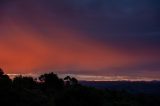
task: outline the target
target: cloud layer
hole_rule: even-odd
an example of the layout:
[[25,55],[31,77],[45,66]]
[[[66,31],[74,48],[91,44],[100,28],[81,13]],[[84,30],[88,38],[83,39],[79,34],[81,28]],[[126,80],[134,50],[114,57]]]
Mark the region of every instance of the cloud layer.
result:
[[64,73],[90,75],[123,76],[127,76],[127,78],[134,77],[142,77],[154,79],[160,77],[160,25],[159,16],[160,18],[160,4],[158,0],[151,1],[151,0],[109,0],[83,0],[79,1],[73,0],[46,0],[48,1],[40,0],[2,0],[0,3],[0,15],[1,13],[0,22],[0,65],[6,69],[8,73],[33,73],[44,72],[52,70],[58,73]]

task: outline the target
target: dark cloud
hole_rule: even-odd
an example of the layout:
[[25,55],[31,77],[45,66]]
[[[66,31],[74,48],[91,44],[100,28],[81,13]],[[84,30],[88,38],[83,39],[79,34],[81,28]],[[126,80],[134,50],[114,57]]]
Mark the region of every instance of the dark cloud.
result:
[[[136,0],[83,0],[79,1],[75,0],[46,0],[48,1],[40,0],[36,1],[30,0],[14,0],[15,2],[23,4],[18,10],[21,10],[18,12],[11,12],[15,14],[18,14],[31,24],[36,24],[36,26],[36,27],[40,26],[35,23],[37,20],[35,18],[32,11],[34,10],[35,12],[34,14],[40,14],[40,11],[46,12],[44,15],[49,15],[46,17],[56,17],[64,24],[82,32],[87,33],[87,37],[99,41],[116,46],[121,46],[125,48],[131,47],[135,49],[141,47],[141,49],[146,48],[158,48],[160,45],[160,8],[160,4],[159,0],[140,0],[142,1]],[[6,4],[12,0],[1,0],[0,4]],[[12,1],[14,8],[18,6]],[[9,5],[4,8],[10,8]],[[36,9],[39,9],[39,11],[36,12]],[[42,17],[43,15],[38,15]]]
[[[61,24],[75,30],[81,34],[73,36],[80,36],[103,44],[103,46],[109,46],[127,55],[131,56],[139,56],[140,60],[145,57],[147,61],[145,62],[141,62],[137,61],[137,64],[131,64],[130,66],[118,67],[109,67],[105,69],[99,69],[102,71],[89,71],[84,69],[79,71],[67,71],[71,73],[98,74],[98,73],[102,75],[103,73],[110,74],[108,73],[123,75],[137,75],[138,72],[140,76],[146,73],[158,73],[159,77],[160,64],[159,60],[160,60],[160,24],[160,0],[0,0],[0,12],[1,16],[0,18],[0,22],[4,22],[7,13],[8,16],[7,19],[13,20],[14,23],[19,22],[25,25],[26,29],[30,26],[35,30],[41,32],[41,36],[49,36],[52,41],[56,35],[50,34],[48,27],[57,22],[57,21]],[[2,20],[3,16],[5,18]],[[149,59],[152,58],[152,61]]]
[[[137,77],[155,78],[159,78],[160,76],[160,61],[155,61],[157,62],[147,62],[132,64],[128,66],[113,67],[109,67],[104,69],[94,70],[75,70],[71,69],[66,72],[78,75],[80,74],[81,75],[90,75],[105,76],[129,76],[130,78],[132,77],[136,78]],[[63,71],[62,73],[64,74]]]
[[136,0],[129,0],[131,1],[123,0],[87,0],[77,1],[73,0],[65,1],[58,2],[54,0],[55,1],[47,1],[46,3],[49,9],[53,11],[53,14],[56,14],[64,23],[72,25],[73,27],[77,27],[82,30],[91,33],[93,32],[97,34],[98,33],[103,36],[116,36],[124,34],[128,36],[133,33],[138,34],[150,32],[148,33],[157,32],[159,31],[160,22],[159,24],[159,18],[160,8],[159,10],[160,5],[159,1],[153,0],[155,1],[147,0],[140,0],[142,1]]
[[[109,43],[107,42],[112,42],[114,46],[115,45],[119,46],[122,45],[125,49],[125,45],[133,47],[132,46],[136,48],[143,47],[140,49],[145,48],[156,48],[158,49],[160,45],[160,20],[159,22],[160,14],[160,2],[156,0],[140,0],[142,1],[136,0],[129,0],[131,1],[125,0],[94,0],[80,1],[74,2],[73,0],[69,0],[72,1],[72,7],[71,5],[69,9],[73,11],[66,10],[67,14],[72,14],[71,16],[69,15],[64,14],[67,17],[62,18],[62,22],[63,20],[65,24],[75,27],[80,30],[84,32],[87,32],[89,37],[94,38],[97,40],[103,41]],[[63,15],[63,13],[62,14],[59,16]]]

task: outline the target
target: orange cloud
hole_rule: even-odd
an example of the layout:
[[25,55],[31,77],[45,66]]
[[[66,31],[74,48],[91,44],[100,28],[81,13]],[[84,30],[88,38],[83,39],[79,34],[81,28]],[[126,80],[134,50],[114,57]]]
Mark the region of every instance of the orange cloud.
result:
[[[5,69],[9,73],[33,73],[38,71],[36,70],[45,70],[52,69],[59,70],[62,72],[66,72],[71,69],[76,70],[74,71],[81,70],[92,70],[90,73],[94,71],[112,67],[123,67],[147,61],[154,61],[157,57],[153,55],[149,55],[146,53],[140,52],[136,54],[127,52],[119,49],[111,45],[104,44],[98,41],[84,37],[86,33],[81,32],[74,28],[69,26],[64,25],[61,21],[52,17],[52,20],[45,12],[38,9],[37,11],[33,10],[33,13],[30,14],[34,21],[33,23],[28,21],[23,17],[19,15],[14,15],[9,12],[6,13],[5,17],[1,23],[0,28],[0,66]],[[110,71],[109,69],[104,71]],[[42,16],[41,11],[43,14]]]
[[[10,23],[5,23],[3,26],[3,31],[1,31],[1,34],[6,35],[1,38],[0,47],[1,52],[0,53],[0,61],[1,59],[0,65],[6,69],[8,73],[26,73],[34,71],[32,70],[45,69],[49,69],[47,68],[54,69],[64,70],[75,69],[90,70],[94,70],[103,69],[109,67],[117,67],[132,64],[138,61],[140,61],[139,56],[135,56],[135,57],[128,54],[123,53],[123,51],[116,50],[116,48],[102,44],[93,40],[82,37],[79,36],[84,33],[79,32],[74,30],[67,27],[62,26],[57,28],[57,27],[53,25],[51,26],[47,26],[48,31],[49,35],[45,36],[45,34],[40,31],[36,30],[34,30],[33,26],[28,26],[28,24],[26,23],[8,22]],[[141,58],[143,62],[145,58]]]

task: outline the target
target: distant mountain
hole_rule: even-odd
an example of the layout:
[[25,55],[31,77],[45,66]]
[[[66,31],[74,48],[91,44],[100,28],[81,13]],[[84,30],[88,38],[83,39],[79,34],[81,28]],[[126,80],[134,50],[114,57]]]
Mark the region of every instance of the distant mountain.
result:
[[104,89],[119,90],[125,90],[131,93],[137,93],[135,94],[139,93],[150,94],[156,95],[160,95],[160,81],[150,81],[152,82],[138,81],[133,82],[131,81],[81,81],[80,83],[83,85],[93,87],[100,89]]

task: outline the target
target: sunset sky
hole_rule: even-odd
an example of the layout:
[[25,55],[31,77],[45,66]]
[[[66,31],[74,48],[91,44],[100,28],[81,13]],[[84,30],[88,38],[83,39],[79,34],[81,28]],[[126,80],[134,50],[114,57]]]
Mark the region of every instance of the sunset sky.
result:
[[83,80],[156,80],[160,80],[160,0],[0,0],[0,67],[4,69],[7,74],[38,74],[52,71],[61,74],[69,74],[74,75]]

